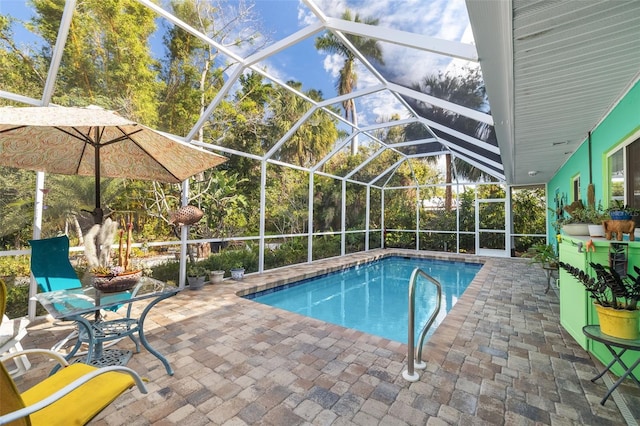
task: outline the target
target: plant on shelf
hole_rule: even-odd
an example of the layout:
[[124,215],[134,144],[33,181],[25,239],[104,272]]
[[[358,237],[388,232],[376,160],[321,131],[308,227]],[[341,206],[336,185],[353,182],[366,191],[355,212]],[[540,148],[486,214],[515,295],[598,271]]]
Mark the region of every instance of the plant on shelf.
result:
[[609,219],[609,214],[605,211],[600,203],[596,206],[588,206],[580,212],[581,219],[585,222],[591,224],[602,224],[603,221]]
[[533,255],[531,258],[531,263],[539,263],[542,267],[557,268],[558,266],[558,257],[555,251],[555,248],[550,244],[544,244],[540,243],[532,246]]
[[[560,267],[566,271],[585,287],[593,300],[597,311],[602,332],[617,337],[627,339],[637,339],[640,335],[639,321],[640,311],[638,304],[640,297],[640,268],[633,266],[637,276],[629,275],[622,277],[612,268],[592,262],[588,263],[595,273],[595,277],[582,270],[564,262],[560,262]],[[613,318],[622,319],[622,324],[615,323]]]
[[607,209],[605,213],[608,214],[611,219],[616,220],[629,220],[634,218],[640,216],[640,209],[634,208],[624,204],[618,200],[613,200],[611,206]]
[[[580,235],[603,236],[605,231],[602,227],[602,222],[610,218],[600,203],[596,206],[591,204],[585,207],[581,200],[577,200],[568,206],[564,206],[563,214],[553,225],[556,229],[561,228],[567,235]],[[597,225],[595,228],[588,225]]]
[[634,266],[634,269],[639,275],[635,277],[628,275],[623,279],[615,270],[603,265],[592,262],[589,264],[596,274],[596,277],[592,277],[582,270],[566,263],[560,261],[560,266],[579,281],[583,285],[597,304],[615,309],[630,310],[637,310],[640,297],[640,268]]

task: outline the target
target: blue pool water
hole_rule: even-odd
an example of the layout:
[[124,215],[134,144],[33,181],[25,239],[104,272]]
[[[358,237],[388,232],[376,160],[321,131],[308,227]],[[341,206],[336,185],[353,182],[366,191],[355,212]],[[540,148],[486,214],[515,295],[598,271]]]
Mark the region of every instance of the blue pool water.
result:
[[[441,311],[431,329],[431,334],[455,304],[483,265],[428,259],[421,259],[397,257],[389,257],[337,272],[328,274],[245,296],[258,302],[342,326],[403,343],[407,343],[408,309],[408,284],[412,272],[417,266],[441,283],[442,287]],[[437,292],[434,285],[419,276],[416,288],[416,341],[420,331],[435,308]]]

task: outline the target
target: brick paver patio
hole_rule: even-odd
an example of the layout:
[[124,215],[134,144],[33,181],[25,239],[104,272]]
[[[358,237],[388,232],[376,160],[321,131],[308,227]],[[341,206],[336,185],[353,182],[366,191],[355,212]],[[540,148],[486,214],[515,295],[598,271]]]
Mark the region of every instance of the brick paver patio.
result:
[[[598,403],[607,390],[602,381],[590,382],[600,366],[560,327],[558,298],[554,290],[545,295],[546,279],[541,268],[521,259],[485,258],[485,265],[425,347],[423,357],[428,366],[414,384],[401,378],[406,365],[406,345],[255,303],[235,295],[335,269],[391,253],[414,255],[414,251],[380,250],[275,271],[267,274],[247,276],[244,281],[205,286],[202,291],[185,291],[153,308],[146,327],[149,342],[168,358],[176,373],[169,377],[160,362],[144,349],[127,364],[149,380],[147,396],[136,390],[125,393],[92,422],[97,425],[254,425],[484,425],[619,425],[627,423],[612,398],[603,407]],[[43,321],[32,325],[24,347],[47,347],[68,333],[68,329]],[[632,386],[623,387],[634,417],[640,417],[640,392]],[[19,387],[27,386],[51,365],[44,362],[18,381]],[[132,341],[122,340],[118,347],[132,348]],[[468,261],[477,262],[478,257],[466,257]]]

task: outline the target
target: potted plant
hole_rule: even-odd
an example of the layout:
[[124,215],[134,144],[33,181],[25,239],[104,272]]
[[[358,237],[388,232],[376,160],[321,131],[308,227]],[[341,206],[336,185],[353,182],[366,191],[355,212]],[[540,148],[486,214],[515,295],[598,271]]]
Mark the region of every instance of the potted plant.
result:
[[222,282],[224,277],[225,271],[223,270],[213,270],[209,272],[210,280],[211,283],[214,284]]
[[187,280],[189,284],[189,288],[192,290],[196,290],[201,289],[204,285],[207,273],[207,270],[203,267],[194,263],[190,263],[187,268]]
[[241,263],[237,262],[233,266],[230,271],[231,271],[231,278],[234,280],[239,281],[243,279],[245,270]]
[[568,216],[563,216],[557,220],[557,226],[560,226],[563,232],[567,235],[577,236],[582,235],[589,235],[588,223],[587,222],[584,214],[585,208],[581,200],[578,200],[563,208],[564,212],[568,214]]
[[599,203],[597,207],[595,206],[588,206],[580,212],[580,217],[583,221],[587,223],[590,237],[604,237],[604,230],[602,222],[609,219],[609,214],[603,210],[601,203]]
[[550,244],[541,244],[535,244],[532,248],[533,255],[531,258],[531,263],[539,263],[542,267],[553,268],[558,268],[558,257],[556,254],[554,247]]
[[637,276],[628,275],[623,278],[613,269],[603,265],[590,262],[591,267],[595,273],[595,277],[590,276],[586,272],[564,262],[560,262],[560,266],[581,283],[590,294],[598,315],[601,331],[611,336],[624,339],[638,339],[640,335],[640,329],[639,325],[640,311],[637,306],[640,299],[640,268],[634,267]]
[[[624,205],[621,201],[617,200],[613,200],[612,205],[606,210],[612,220],[629,220],[633,217],[630,210],[637,210],[635,209],[631,209],[628,205]],[[635,213],[637,216],[637,211]]]
[[612,220],[633,220],[636,228],[640,228],[640,209],[628,206],[623,204],[619,201],[615,200],[612,205],[606,211],[609,215]]
[[[133,224],[129,222],[126,240],[126,246],[123,245],[124,237],[124,230],[119,230],[118,260],[111,266],[111,246],[105,242],[112,240],[117,230],[117,224],[108,218],[103,225],[95,225],[87,234],[85,240],[85,255],[90,266],[89,271],[93,279],[93,287],[104,293],[109,293],[125,291],[134,287],[142,277],[142,270],[134,266],[131,261],[132,233]],[[100,243],[105,243],[102,248]]]

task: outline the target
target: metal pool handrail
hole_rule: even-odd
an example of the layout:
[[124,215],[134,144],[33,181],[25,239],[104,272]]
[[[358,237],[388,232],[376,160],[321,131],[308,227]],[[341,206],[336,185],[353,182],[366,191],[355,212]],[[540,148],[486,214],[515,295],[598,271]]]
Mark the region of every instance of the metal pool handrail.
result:
[[[424,339],[426,335],[436,318],[441,308],[441,301],[442,291],[441,284],[435,279],[419,268],[415,268],[410,278],[409,285],[408,338],[408,361],[407,370],[403,372],[404,379],[411,382],[415,382],[419,379],[419,375],[413,369],[423,369],[427,366],[422,360],[422,350]],[[414,359],[415,352],[414,343],[415,307],[415,286],[419,275],[425,278],[435,285],[437,290],[437,300],[435,309],[431,316],[422,329],[418,343],[417,354]],[[417,357],[418,362],[414,362]]]

